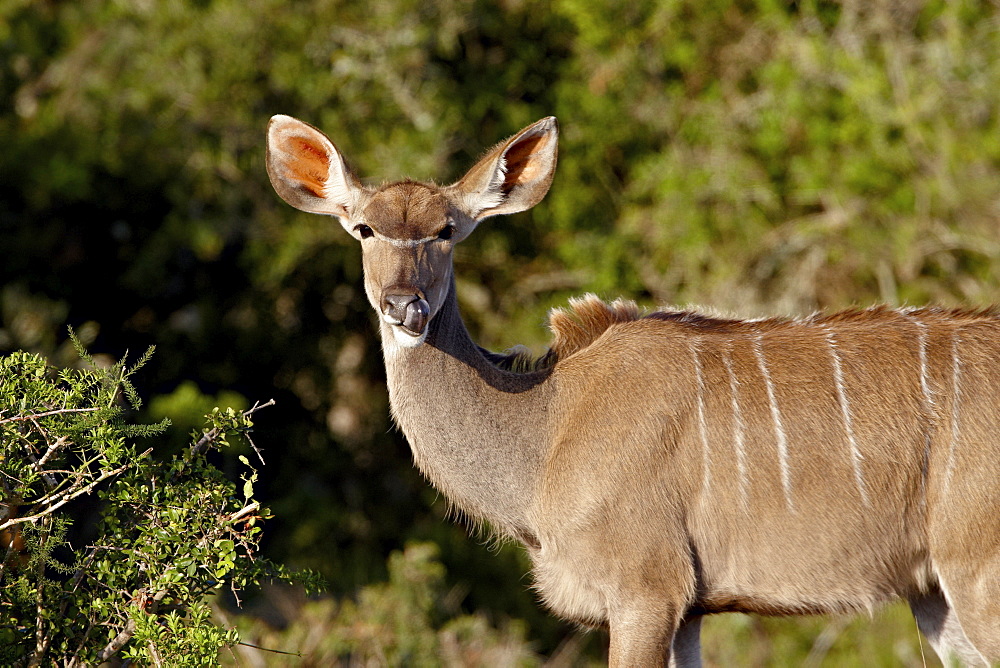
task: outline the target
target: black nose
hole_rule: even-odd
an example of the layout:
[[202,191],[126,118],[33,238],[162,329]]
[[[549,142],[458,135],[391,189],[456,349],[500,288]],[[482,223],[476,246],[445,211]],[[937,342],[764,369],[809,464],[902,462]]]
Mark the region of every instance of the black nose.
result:
[[400,326],[415,336],[422,334],[429,320],[429,303],[418,295],[412,293],[406,294],[399,294],[389,293],[382,296],[382,311],[387,321]]

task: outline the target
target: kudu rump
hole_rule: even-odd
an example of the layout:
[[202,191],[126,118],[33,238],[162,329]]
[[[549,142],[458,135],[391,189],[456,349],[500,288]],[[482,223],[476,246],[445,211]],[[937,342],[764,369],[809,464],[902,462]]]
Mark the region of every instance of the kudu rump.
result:
[[484,218],[527,210],[544,198],[557,163],[557,122],[545,117],[496,147],[453,186],[403,181],[375,188],[362,185],[332,142],[317,129],[287,116],[274,116],[268,130],[267,170],[283,200],[304,211],[333,215],[362,246],[366,295],[379,316],[392,414],[407,437],[419,470],[462,511],[523,543],[533,562],[536,587],[547,605],[563,618],[610,628],[610,662],[616,666],[699,665],[700,617],[728,610],[779,615],[868,610],[897,596],[908,600],[920,627],[937,651],[977,665],[1000,659],[1000,322],[998,312],[875,308],[800,319],[730,320],[674,309],[642,315],[632,303],[586,297],[552,313],[553,347],[538,360],[488,352],[474,344],[458,313],[452,251]]

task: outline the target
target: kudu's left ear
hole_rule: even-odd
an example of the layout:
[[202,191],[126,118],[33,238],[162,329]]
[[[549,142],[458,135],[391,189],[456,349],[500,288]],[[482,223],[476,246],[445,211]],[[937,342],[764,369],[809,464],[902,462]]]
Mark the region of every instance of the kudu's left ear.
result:
[[363,188],[329,138],[313,126],[288,116],[276,115],[269,122],[267,134],[266,166],[272,185],[281,198],[294,207],[307,212],[336,215],[341,218],[342,225],[349,218]]
[[520,212],[531,208],[545,196],[553,179],[557,161],[558,124],[555,117],[547,117],[527,127],[492,150],[483,158],[459,181],[451,186],[463,201],[466,211],[476,222],[490,216]]

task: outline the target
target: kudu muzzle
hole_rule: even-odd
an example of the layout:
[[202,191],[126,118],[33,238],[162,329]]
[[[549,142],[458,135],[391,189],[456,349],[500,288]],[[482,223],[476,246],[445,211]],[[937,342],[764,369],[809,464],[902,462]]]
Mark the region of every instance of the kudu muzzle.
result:
[[424,334],[430,315],[430,307],[421,291],[411,286],[393,286],[384,290],[381,297],[381,310],[383,318],[387,323],[397,326],[411,336],[418,337]]

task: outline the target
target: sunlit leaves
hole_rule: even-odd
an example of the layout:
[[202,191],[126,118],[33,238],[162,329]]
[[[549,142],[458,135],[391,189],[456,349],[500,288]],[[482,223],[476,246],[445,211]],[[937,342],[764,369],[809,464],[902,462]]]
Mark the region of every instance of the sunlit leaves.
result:
[[[254,410],[214,409],[188,449],[162,460],[151,455],[150,442],[170,424],[132,425],[126,418],[139,402],[129,379],[149,358],[151,350],[132,365],[125,359],[102,369],[78,344],[85,366],[56,371],[40,356],[19,352],[0,358],[0,528],[6,538],[0,553],[0,653],[4,665],[22,662],[97,664],[117,653],[161,665],[214,665],[219,648],[239,641],[236,632],[214,626],[203,598],[228,586],[234,593],[264,578],[301,579],[258,556],[261,522],[271,515],[252,498],[257,473],[245,457],[242,489],[228,480],[205,457],[251,430]],[[95,497],[100,499],[97,531],[83,544],[68,538],[74,520],[87,519]],[[310,588],[317,586],[316,578],[303,574]]]

